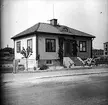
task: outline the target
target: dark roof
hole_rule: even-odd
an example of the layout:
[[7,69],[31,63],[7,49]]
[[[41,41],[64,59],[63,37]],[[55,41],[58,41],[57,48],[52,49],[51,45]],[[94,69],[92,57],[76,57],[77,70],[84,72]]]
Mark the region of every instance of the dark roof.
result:
[[46,23],[38,23],[33,26],[18,34],[11,38],[14,39],[15,39],[23,36],[32,34],[33,33],[39,32],[43,33],[41,32],[46,33],[50,33],[64,35],[82,36],[88,37],[95,38],[95,36],[88,34],[84,32],[79,31],[75,29],[62,25],[56,25],[56,26]]

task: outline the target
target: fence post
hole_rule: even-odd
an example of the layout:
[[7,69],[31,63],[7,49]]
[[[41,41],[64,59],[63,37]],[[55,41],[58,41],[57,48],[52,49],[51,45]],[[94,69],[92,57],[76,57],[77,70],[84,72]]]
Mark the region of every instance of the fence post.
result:
[[15,60],[14,58],[13,63],[13,73],[17,73],[18,69],[18,60]]

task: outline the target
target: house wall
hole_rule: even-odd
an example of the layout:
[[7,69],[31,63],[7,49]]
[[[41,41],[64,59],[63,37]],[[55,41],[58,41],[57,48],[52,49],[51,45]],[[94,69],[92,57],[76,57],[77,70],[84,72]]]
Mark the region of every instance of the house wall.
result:
[[[52,65],[59,66],[60,64],[58,60],[59,59],[58,56],[58,48],[59,50],[58,41],[58,36],[54,35],[47,35],[39,34],[38,37],[38,53],[40,56],[39,63],[39,67],[41,67],[43,65],[54,66]],[[46,46],[45,48],[46,44],[46,41],[45,43],[46,38],[53,39],[55,39],[56,43],[56,51],[54,52],[46,52]],[[52,64],[46,64],[47,59],[48,60],[51,60],[52,62]]]
[[78,48],[78,51],[77,56],[83,59],[90,58],[91,56],[91,46],[92,48],[91,44],[92,46],[91,42],[92,43],[90,38],[78,37],[77,39],[77,43],[79,46],[79,41],[86,41],[86,45],[87,43],[86,48],[87,49],[86,52],[80,52]]
[[[58,52],[59,48],[58,37],[60,36],[54,35],[47,35],[39,34],[38,39],[38,46],[39,44],[38,48],[39,46],[38,50],[40,50],[38,52],[40,56],[39,65],[46,64],[46,60],[52,60],[53,64],[52,62],[52,65],[60,65],[56,59],[60,59],[58,57]],[[77,52],[78,57],[82,58],[83,59],[90,58],[91,56],[91,38],[80,37],[76,37],[75,40],[77,40],[77,44],[79,45],[79,41],[86,41],[87,47],[86,45],[87,51],[85,52],[80,52],[78,48],[78,54]],[[46,38],[55,39],[56,41],[56,52],[46,52],[45,42]],[[73,37],[65,36],[66,39],[73,39]],[[64,49],[64,44],[63,47]]]
[[[38,36],[38,49],[39,51],[38,52],[40,56],[40,59],[44,59],[42,60],[48,59],[46,60],[51,59],[58,59],[58,48],[59,50],[58,41],[58,36],[54,35],[42,35],[42,34]],[[45,42],[46,38],[55,39],[56,41],[56,52],[46,52]]]
[[32,42],[32,48],[33,52],[31,56],[30,55],[29,59],[36,59],[36,36],[34,35],[32,36],[26,37],[15,40],[15,51],[14,49],[15,53],[15,59],[20,59],[24,56],[21,55],[23,54],[17,53],[16,47],[16,43],[19,41],[21,41],[21,51],[23,46],[26,50],[27,46],[27,41],[28,39],[32,39],[33,44]]
[[[41,65],[46,64],[46,60],[52,60],[53,64],[52,62],[52,65],[60,65],[58,59],[59,59],[58,54],[59,47],[59,43],[58,39],[59,41],[58,37],[60,36],[54,35],[50,35],[38,34],[38,53],[40,56],[39,65]],[[36,66],[36,37],[37,39],[36,35],[32,35],[32,36],[22,38],[15,40],[15,59],[20,59],[20,60],[24,65],[25,63],[25,59],[22,60],[22,56],[23,57],[20,53],[17,53],[16,48],[16,43],[17,41],[21,41],[21,50],[22,48],[22,47],[27,48],[27,41],[28,39],[32,39],[33,44],[32,42],[33,54],[29,57],[28,64],[30,68],[32,68]],[[76,40],[78,45],[79,45],[79,41],[86,41],[87,45],[87,51],[85,52],[80,52],[78,48],[78,51],[77,56],[84,59],[85,58],[91,57],[91,40],[90,38],[80,37],[76,37],[75,40]],[[46,38],[55,39],[56,41],[56,52],[46,52],[45,42]],[[67,36],[64,37],[67,39],[73,39],[73,37]],[[64,49],[64,44],[63,47]]]
[[[15,55],[15,59],[20,61],[19,62],[18,64],[21,64],[25,66],[26,68],[26,60],[24,57],[22,60],[23,55],[19,53],[17,53],[16,47],[16,43],[19,41],[21,41],[21,51],[23,46],[26,50],[27,46],[27,41],[28,39],[32,39],[32,49],[33,53],[32,54],[28,59],[28,67],[29,69],[32,68],[37,67],[36,66],[36,35],[32,35],[32,36],[21,38],[14,41],[15,47],[15,51],[14,49]],[[31,69],[31,71],[32,70],[34,69]]]
[[68,39],[72,40],[76,40],[77,42],[78,47],[79,46],[79,42],[82,41],[86,41],[86,45],[87,43],[86,47],[87,51],[85,52],[81,52],[79,51],[79,47],[76,48],[78,49],[77,56],[83,59],[90,58],[91,56],[91,46],[92,48],[91,44],[92,46],[91,42],[91,38],[81,37],[76,37],[74,38],[70,36],[65,36],[65,39],[69,40]]

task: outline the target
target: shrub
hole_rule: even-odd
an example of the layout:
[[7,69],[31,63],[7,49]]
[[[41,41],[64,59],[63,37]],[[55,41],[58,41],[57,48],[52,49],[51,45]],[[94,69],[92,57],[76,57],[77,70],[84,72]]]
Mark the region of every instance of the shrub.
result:
[[42,65],[41,67],[40,65],[40,70],[44,70],[49,68],[48,67],[47,65]]
[[34,67],[34,70],[36,70],[36,67]]

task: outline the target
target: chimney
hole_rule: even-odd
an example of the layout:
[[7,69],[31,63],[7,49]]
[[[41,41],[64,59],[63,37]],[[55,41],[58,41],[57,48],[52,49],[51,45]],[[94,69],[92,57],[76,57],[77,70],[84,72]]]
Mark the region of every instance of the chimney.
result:
[[50,24],[56,26],[57,24],[57,19],[51,19],[50,22]]

